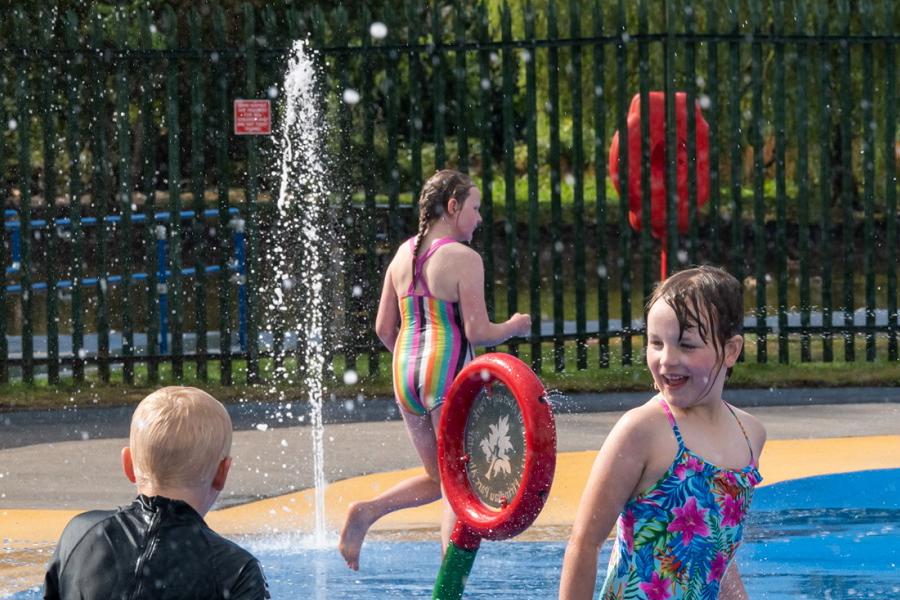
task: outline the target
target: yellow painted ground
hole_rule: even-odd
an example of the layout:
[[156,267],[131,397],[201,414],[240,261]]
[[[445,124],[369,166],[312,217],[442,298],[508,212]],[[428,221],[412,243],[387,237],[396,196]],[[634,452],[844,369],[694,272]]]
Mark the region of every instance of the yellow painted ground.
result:
[[[818,475],[875,469],[900,468],[900,435],[798,440],[777,440],[768,442],[760,461],[765,486],[786,480]],[[0,510],[0,595],[40,584],[44,567],[64,526],[79,510]],[[299,492],[212,512],[206,518],[212,528],[226,535],[290,532],[311,532],[314,520],[314,491],[304,490]],[[529,538],[558,540],[566,537],[585,482],[595,456],[595,451],[560,453],[553,486],[545,508],[537,520]],[[420,468],[352,478],[330,484],[326,490],[327,522],[330,530],[340,529],[348,503],[373,497],[410,475],[420,473]],[[412,537],[436,530],[440,520],[441,502],[426,506],[397,512],[379,521],[373,529],[380,532],[403,532],[403,537]]]
[[[900,467],[900,436],[872,436],[864,437],[797,440],[775,440],[767,443],[760,462],[765,486],[786,480],[825,474]],[[206,517],[212,528],[226,535],[283,532],[307,532],[312,530],[314,518],[314,491],[306,490],[213,512]],[[547,503],[535,526],[555,528],[570,525],[586,479],[595,456],[595,451],[560,453],[553,486]],[[55,541],[68,520],[81,511],[67,510],[0,510],[0,530],[5,545],[27,546]],[[421,472],[420,468],[357,477],[329,484],[326,493],[326,519],[330,528],[338,530],[349,503],[373,497],[405,478]],[[379,521],[373,529],[384,531],[405,531],[422,528],[434,529],[440,521],[441,502],[397,512]]]

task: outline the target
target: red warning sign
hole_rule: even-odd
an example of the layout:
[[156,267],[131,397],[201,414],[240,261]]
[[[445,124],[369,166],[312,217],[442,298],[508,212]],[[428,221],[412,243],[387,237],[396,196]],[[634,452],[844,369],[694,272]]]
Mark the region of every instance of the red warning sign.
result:
[[271,134],[271,113],[269,100],[251,99],[235,99],[233,103],[234,125],[234,135],[266,135]]

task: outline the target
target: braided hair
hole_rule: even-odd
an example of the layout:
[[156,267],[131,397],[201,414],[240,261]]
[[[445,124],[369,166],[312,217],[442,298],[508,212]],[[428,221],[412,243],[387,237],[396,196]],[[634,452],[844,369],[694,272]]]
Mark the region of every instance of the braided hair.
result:
[[438,171],[427,180],[423,186],[418,202],[419,216],[418,230],[413,251],[413,274],[415,278],[415,265],[421,242],[426,234],[431,223],[442,216],[447,210],[450,199],[455,197],[460,204],[464,203],[469,191],[475,184],[467,174],[452,169],[445,169]]

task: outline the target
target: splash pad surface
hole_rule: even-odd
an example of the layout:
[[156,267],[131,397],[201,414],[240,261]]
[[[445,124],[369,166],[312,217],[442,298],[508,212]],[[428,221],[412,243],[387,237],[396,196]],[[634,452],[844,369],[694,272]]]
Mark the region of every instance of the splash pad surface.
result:
[[[788,481],[758,489],[738,561],[750,598],[765,600],[800,600],[884,598],[900,597],[900,468],[820,476]],[[380,540],[366,544],[361,572],[349,572],[337,553],[304,547],[303,538],[283,536],[249,542],[266,566],[274,597],[340,598],[345,599],[430,598],[433,577],[439,566],[439,543]],[[556,598],[565,543],[561,541],[525,542],[506,541],[482,544],[477,563],[466,584],[466,598],[498,598],[523,599]],[[600,555],[598,579],[603,576],[612,545],[607,543]]]
[[[245,503],[213,511],[207,518],[211,526],[227,536],[253,540],[254,548],[262,540],[291,540],[285,559],[295,571],[301,559],[336,556],[336,534],[349,503],[370,496],[419,470],[404,468],[418,462],[400,421],[388,421],[380,414],[358,423],[329,421],[326,439],[329,454],[326,522],[331,550],[312,551],[312,540],[301,546],[297,540],[312,539],[314,516],[314,492],[305,488],[312,485],[308,448],[309,426],[282,426],[263,431],[253,426],[259,414],[236,419],[235,460],[239,466],[226,486],[227,496]],[[85,442],[78,434],[93,413],[83,410],[76,427],[66,419],[34,424],[11,413],[0,419],[0,435],[2,471],[0,509],[0,598],[41,584],[44,566],[64,525],[71,516],[86,509],[112,507],[130,501],[133,493],[115,461],[128,426],[110,422],[108,430],[90,424],[91,437]],[[877,469],[900,469],[900,405],[890,402],[814,405],[818,391],[789,390],[793,405],[758,406],[750,410],[769,425],[770,440],[760,461],[766,484],[818,475]],[[512,543],[564,543],[583,485],[604,434],[621,415],[620,411],[567,414],[563,411],[557,418],[559,445],[556,476],[546,505],[534,526]],[[406,542],[423,543],[417,548],[437,562],[439,553],[427,545],[436,541],[441,505],[437,504],[399,512],[378,523],[363,548],[361,582],[391,580],[390,573],[404,569],[408,556],[382,569],[373,553],[385,541],[405,552],[418,552]],[[504,548],[503,543],[485,543],[485,563],[479,562],[473,577],[488,569],[494,547]],[[355,443],[384,450],[361,457],[352,451]],[[286,477],[302,490],[284,494]],[[348,574],[341,563],[329,582]],[[858,390],[848,397],[858,402],[868,397]],[[896,397],[894,389],[878,390],[884,398]],[[427,574],[429,592],[437,566]],[[245,499],[258,494],[270,497],[254,502]],[[747,395],[766,398],[765,389]],[[279,440],[289,440],[290,446],[283,449]],[[282,463],[287,461],[289,469],[282,474]],[[19,598],[40,597],[33,593]],[[583,402],[577,397],[565,401]]]

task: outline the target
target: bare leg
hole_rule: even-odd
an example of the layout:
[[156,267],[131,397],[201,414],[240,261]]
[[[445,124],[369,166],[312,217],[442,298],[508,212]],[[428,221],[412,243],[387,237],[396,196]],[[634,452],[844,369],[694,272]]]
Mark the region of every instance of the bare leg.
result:
[[423,505],[436,501],[442,497],[437,457],[437,441],[435,432],[439,417],[440,407],[429,415],[417,416],[402,412],[410,438],[422,461],[426,474],[412,477],[403,481],[371,500],[351,504],[340,536],[339,550],[351,569],[358,570],[360,550],[367,531],[379,518],[398,510]]
[[[457,518],[447,499],[446,494],[443,494],[444,498],[444,508],[441,523],[441,539],[442,557],[448,547],[451,535],[456,523]],[[435,410],[432,415],[432,423],[435,431],[439,431],[440,410]],[[434,413],[438,413],[436,416]]]
[[442,517],[441,526],[442,556],[446,551],[450,542],[450,538],[457,521],[455,513],[449,503],[445,499],[444,504],[444,509]]

